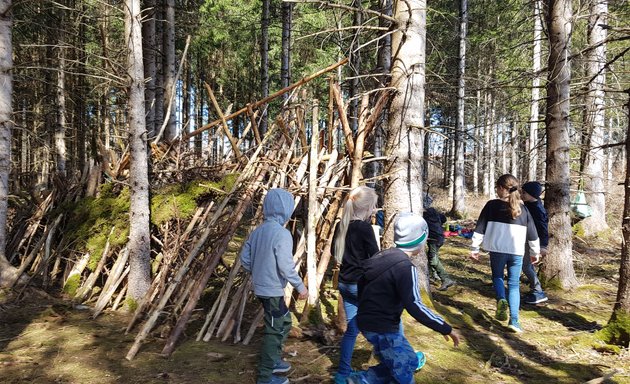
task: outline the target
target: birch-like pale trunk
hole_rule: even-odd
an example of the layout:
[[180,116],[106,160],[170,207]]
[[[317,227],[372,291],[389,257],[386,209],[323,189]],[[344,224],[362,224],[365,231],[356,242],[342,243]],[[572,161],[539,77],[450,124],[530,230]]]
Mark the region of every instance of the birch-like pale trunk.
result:
[[605,128],[605,111],[606,59],[606,47],[608,12],[608,0],[591,0],[588,30],[588,45],[594,48],[587,52],[587,76],[588,80],[585,110],[584,127],[587,133],[587,139],[583,148],[586,153],[583,168],[584,185],[587,203],[592,207],[592,216],[585,219],[580,223],[586,236],[591,236],[609,228],[606,219],[606,188],[604,182],[604,171],[605,153],[603,148]]
[[453,168],[454,172],[453,177],[453,196],[451,214],[457,218],[461,218],[465,216],[466,212],[465,189],[465,151],[466,133],[465,112],[465,77],[466,55],[466,47],[468,16],[468,4],[467,0],[460,0],[460,18],[459,45],[458,82],[457,111],[456,129],[454,136],[454,147],[455,145]]
[[545,207],[548,213],[551,236],[549,240],[548,253],[543,261],[541,271],[541,280],[564,289],[570,289],[579,285],[573,268],[572,246],[572,230],[570,216],[570,142],[569,138],[570,92],[571,69],[569,60],[570,52],[570,40],[573,14],[571,0],[546,0],[549,47],[546,121],[547,147]]
[[[393,245],[393,221],[397,213],[410,211],[421,216],[423,186],[422,173],[424,126],[426,34],[426,0],[397,1],[394,7],[398,28],[392,37],[392,49],[393,55],[391,85],[396,91],[390,106],[386,148],[387,164],[386,172],[391,175],[386,181],[384,197],[385,224],[383,242],[383,249]],[[412,257],[412,262],[418,267],[419,287],[430,295],[429,287],[427,259],[423,253],[416,257]]]
[[129,93],[128,106],[129,116],[130,180],[131,197],[130,206],[130,229],[128,246],[130,271],[128,277],[128,289],[127,296],[134,300],[138,300],[143,297],[151,284],[150,267],[150,226],[148,165],[147,134],[145,122],[144,83],[140,5],[140,0],[125,0],[125,35],[127,40],[128,58]]
[[541,58],[542,46],[542,0],[534,0],[534,38],[533,42],[532,67],[533,73],[529,131],[527,146],[528,171],[527,176],[528,180],[532,181],[537,180],[538,158],[538,150],[539,108],[541,77],[540,73],[542,60]]
[[11,140],[13,124],[12,98],[13,84],[12,71],[13,65],[12,56],[13,52],[12,39],[12,31],[13,21],[11,12],[12,0],[0,0],[0,288],[14,283],[16,276],[17,269],[11,266],[6,256],[7,234],[7,222],[9,187],[9,178],[11,162]]
[[423,181],[421,177],[423,152],[423,142],[425,89],[426,5],[425,0],[414,0],[412,1],[397,1],[395,8],[395,17],[398,21],[399,30],[392,35],[392,49],[393,53],[391,87],[397,89],[389,109],[389,128],[386,147],[387,170],[392,176],[388,179],[384,199],[384,205],[386,217],[386,225],[384,238],[385,246],[391,246],[393,237],[392,220],[397,212],[407,212],[422,213],[422,201]]

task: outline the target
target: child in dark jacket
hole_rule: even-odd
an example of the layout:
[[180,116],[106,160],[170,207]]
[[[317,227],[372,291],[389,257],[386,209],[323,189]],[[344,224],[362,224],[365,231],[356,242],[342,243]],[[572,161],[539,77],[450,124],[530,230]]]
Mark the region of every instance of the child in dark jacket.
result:
[[293,242],[291,234],[284,226],[291,216],[294,208],[294,198],[288,191],[281,189],[271,189],[267,193],[263,202],[263,211],[264,221],[252,232],[242,248],[240,256],[243,268],[251,273],[254,292],[263,305],[265,330],[261,349],[257,384],[289,384],[288,379],[274,374],[288,372],[292,366],[281,359],[282,346],[287,337],[292,325],[292,319],[284,298],[284,289],[288,281],[299,293],[298,299],[307,299],[307,289],[295,269],[292,250]]
[[439,250],[444,243],[444,238],[443,225],[446,221],[445,215],[437,211],[435,208],[431,207],[432,199],[429,194],[425,194],[423,201],[424,208],[423,217],[427,223],[429,231],[429,236],[427,240],[427,253],[429,268],[429,272],[437,275],[441,282],[441,286],[437,290],[444,291],[456,284],[446,271],[439,258]]
[[[533,220],[536,227],[540,243],[540,253],[541,257],[545,257],[547,253],[548,237],[548,216],[540,198],[542,191],[542,187],[540,183],[536,182],[528,182],[522,185],[522,193],[521,197]],[[523,260],[523,271],[529,281],[530,288],[530,292],[524,296],[524,302],[528,304],[536,304],[546,302],[548,298],[542,288],[542,287],[530,258],[531,249],[527,245],[525,256]]]
[[394,240],[396,247],[382,251],[363,262],[364,272],[358,283],[359,294],[358,325],[365,338],[373,345],[374,356],[379,360],[379,364],[364,371],[354,373],[347,379],[350,384],[388,383],[392,382],[404,384],[414,383],[414,373],[421,362],[418,355],[406,339],[401,326],[401,315],[404,308],[419,322],[444,336],[446,340],[452,339],[454,345],[458,346],[460,337],[457,331],[423,304],[418,287],[417,270],[408,257],[418,254],[428,235],[427,224],[421,216],[410,214],[401,214],[394,224]]
[[339,277],[338,288],[343,300],[344,309],[346,314],[347,327],[340,344],[340,356],[339,367],[334,379],[335,384],[345,384],[347,378],[352,372],[351,364],[354,346],[359,332],[356,317],[358,306],[357,283],[363,272],[363,262],[379,251],[378,242],[373,228],[369,221],[377,203],[377,195],[374,189],[364,186],[360,186],[351,191],[344,206],[344,210],[341,220],[338,225],[338,230],[335,241],[335,256],[337,263],[341,263]]

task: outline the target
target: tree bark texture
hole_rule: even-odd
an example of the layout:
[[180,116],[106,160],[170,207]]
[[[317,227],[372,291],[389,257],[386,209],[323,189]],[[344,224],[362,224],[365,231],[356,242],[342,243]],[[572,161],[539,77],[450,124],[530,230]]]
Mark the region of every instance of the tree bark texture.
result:
[[[395,16],[398,22],[399,29],[392,37],[392,49],[393,55],[391,85],[396,91],[389,109],[389,126],[385,153],[387,157],[387,172],[391,175],[386,181],[384,198],[385,224],[383,240],[383,249],[393,245],[393,222],[397,213],[410,212],[422,215],[422,195],[423,187],[422,172],[424,127],[426,33],[426,0],[397,1]],[[427,259],[422,255],[411,259],[418,267],[421,288],[428,292],[429,286],[428,280]]]
[[454,137],[455,143],[454,165],[453,169],[454,173],[453,180],[454,191],[453,196],[451,213],[456,217],[464,217],[466,212],[465,193],[465,149],[466,133],[465,112],[465,77],[466,55],[466,47],[468,16],[468,4],[467,0],[460,0],[460,19],[459,42],[458,84],[457,107],[457,116],[456,129]]
[[592,216],[585,219],[580,223],[586,236],[592,236],[608,228],[606,221],[606,200],[604,180],[604,171],[605,151],[600,147],[604,144],[605,122],[605,104],[604,100],[606,80],[606,46],[604,42],[607,38],[608,0],[592,0],[590,11],[588,31],[588,40],[589,46],[596,47],[587,53],[587,72],[588,82],[587,86],[588,92],[586,98],[584,125],[583,129],[586,134],[586,141],[581,149],[586,152],[583,167],[584,185],[587,203],[592,207]]
[[[619,318],[621,321],[621,315],[625,316],[626,322],[630,314],[630,220],[630,155],[630,120],[626,134],[626,141],[625,145],[626,151],[626,171],[624,187],[624,206],[622,224],[623,243],[622,243],[618,290],[612,316],[610,321],[612,322]],[[628,98],[626,113],[630,112],[630,90],[627,94]],[[625,331],[630,333],[630,330]]]
[[[261,98],[266,98],[269,94],[269,35],[270,13],[270,0],[262,0],[261,27],[260,58],[260,82]],[[268,120],[267,106],[263,105],[261,109],[261,118],[259,128],[260,135],[264,135],[267,130]]]
[[13,124],[12,107],[13,78],[11,73],[13,66],[12,55],[13,51],[12,40],[12,32],[13,22],[11,12],[12,0],[0,0],[0,286],[5,286],[13,282],[16,270],[9,263],[6,256],[7,236],[7,217],[9,189],[9,177],[11,162],[11,139]]
[[143,0],[144,8],[142,30],[143,56],[143,61],[145,81],[145,100],[146,126],[149,138],[153,138],[156,133],[156,123],[155,119],[156,77],[156,14],[155,10],[156,6],[156,0]]
[[572,6],[570,0],[547,0],[547,20],[550,50],[548,63],[547,102],[546,121],[547,145],[546,164],[547,184],[545,198],[545,207],[548,213],[550,230],[549,251],[542,265],[543,281],[550,282],[564,289],[569,289],[578,285],[573,266],[572,247],[572,231],[569,208],[570,200],[570,143],[569,138],[570,86],[571,73],[569,60],[569,48],[572,25]]
[[141,29],[140,8],[140,0],[126,0],[125,15],[125,30],[127,39],[128,57],[129,95],[129,141],[131,161],[130,166],[130,183],[131,193],[130,210],[129,257],[130,270],[128,280],[128,296],[135,300],[141,299],[151,284],[150,267],[150,226],[148,166],[147,137],[145,121],[144,96],[144,82]]
[[533,61],[532,68],[534,77],[532,81],[532,87],[530,117],[529,132],[527,149],[528,167],[528,180],[533,181],[537,179],[538,159],[538,151],[539,107],[541,79],[540,72],[541,68],[542,36],[542,15],[541,11],[542,7],[542,0],[534,0],[534,35],[532,61]]
[[165,0],[164,38],[163,42],[164,60],[163,64],[164,68],[164,119],[168,120],[164,134],[164,139],[170,142],[176,137],[176,109],[172,108],[168,112],[169,105],[175,101],[176,62],[175,47],[175,0]]

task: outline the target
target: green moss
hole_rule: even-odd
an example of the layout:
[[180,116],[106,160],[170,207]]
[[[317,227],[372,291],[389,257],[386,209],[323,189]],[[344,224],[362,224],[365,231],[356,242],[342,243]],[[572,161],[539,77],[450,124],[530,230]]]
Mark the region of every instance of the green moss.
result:
[[126,297],[125,302],[125,307],[129,312],[133,312],[137,309],[138,305],[138,302],[132,298],[128,297]]
[[76,274],[69,276],[63,288],[63,292],[71,296],[75,296],[77,291],[79,287],[81,275],[79,274]]
[[630,315],[619,310],[618,310],[612,314],[614,315],[606,326],[596,333],[597,338],[610,345],[622,346],[627,348],[630,344]]
[[191,217],[195,211],[198,205],[198,200],[209,193],[216,193],[216,191],[229,191],[238,176],[234,174],[228,174],[221,180],[214,182],[203,180],[196,180],[185,184],[169,185],[157,190],[153,195],[151,201],[151,210],[152,222],[158,226],[174,218],[186,219]]
[[583,226],[581,222],[577,222],[572,228],[572,229],[574,236],[580,237],[583,238],[585,237],[585,231]]

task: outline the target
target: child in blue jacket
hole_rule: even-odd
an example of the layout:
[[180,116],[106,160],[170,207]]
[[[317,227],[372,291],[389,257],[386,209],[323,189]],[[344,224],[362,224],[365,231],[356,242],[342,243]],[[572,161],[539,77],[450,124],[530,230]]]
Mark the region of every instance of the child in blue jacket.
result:
[[[540,253],[541,257],[545,257],[547,253],[548,237],[548,216],[540,198],[542,191],[542,187],[540,183],[536,182],[528,182],[522,185],[522,193],[521,197],[533,220],[537,231],[540,243]],[[530,292],[524,296],[524,302],[528,304],[536,304],[546,302],[548,298],[543,290],[535,270],[532,264],[529,256],[531,251],[528,245],[523,262],[523,272],[529,280]]]

